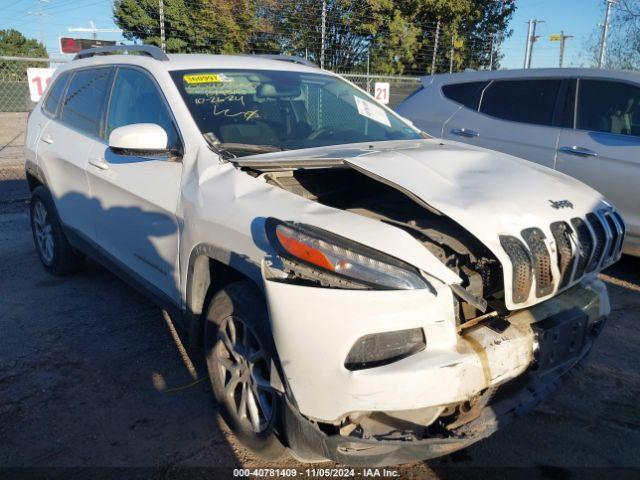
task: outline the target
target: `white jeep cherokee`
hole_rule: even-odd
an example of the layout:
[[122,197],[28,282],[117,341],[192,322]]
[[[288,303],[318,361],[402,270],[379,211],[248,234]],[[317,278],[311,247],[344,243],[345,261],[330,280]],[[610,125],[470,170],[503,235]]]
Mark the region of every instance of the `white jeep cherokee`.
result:
[[302,461],[329,459],[351,465],[385,465],[442,455],[472,444],[540,402],[588,352],[610,310],[607,292],[596,273],[619,258],[625,227],[620,215],[596,191],[567,176],[508,155],[431,138],[351,84],[298,58],[248,56],[166,55],[156,47],[116,47],[139,55],[117,55],[111,47],[80,52],[75,60],[59,68],[47,94],[28,118],[26,172],[32,193],[31,214],[36,251],[47,270],[58,275],[78,268],[84,255],[91,255],[156,299],[182,325],[191,342],[204,346],[213,392],[226,422],[244,444],[265,458],[277,458],[287,449]]

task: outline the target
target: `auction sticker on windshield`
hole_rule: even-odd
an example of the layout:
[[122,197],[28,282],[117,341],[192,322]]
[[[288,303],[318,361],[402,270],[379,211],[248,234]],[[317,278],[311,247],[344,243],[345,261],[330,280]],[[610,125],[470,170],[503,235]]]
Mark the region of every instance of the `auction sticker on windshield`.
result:
[[372,103],[365,100],[354,95],[355,100],[358,112],[361,115],[371,119],[379,123],[386,125],[387,127],[391,127],[389,119],[384,109]]
[[201,73],[199,74],[187,74],[183,76],[184,82],[189,85],[216,83],[229,82],[233,81],[233,79],[223,74],[205,73]]

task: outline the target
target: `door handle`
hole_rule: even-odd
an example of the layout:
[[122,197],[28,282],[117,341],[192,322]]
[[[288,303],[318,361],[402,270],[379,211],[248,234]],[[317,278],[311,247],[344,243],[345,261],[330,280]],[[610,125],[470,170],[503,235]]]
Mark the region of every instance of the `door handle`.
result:
[[560,152],[583,157],[593,156],[597,156],[596,152],[592,150],[574,145],[570,147],[568,146],[564,146],[559,148]]
[[468,129],[464,128],[455,128],[451,130],[451,134],[452,133],[456,135],[468,138],[479,137],[480,135],[479,133],[473,130]]
[[101,159],[90,159],[89,162],[92,165],[101,170],[107,170],[109,169],[109,165],[104,159],[100,158]]
[[52,137],[48,132],[41,137],[41,141],[48,144],[53,144],[54,142],[53,138]]

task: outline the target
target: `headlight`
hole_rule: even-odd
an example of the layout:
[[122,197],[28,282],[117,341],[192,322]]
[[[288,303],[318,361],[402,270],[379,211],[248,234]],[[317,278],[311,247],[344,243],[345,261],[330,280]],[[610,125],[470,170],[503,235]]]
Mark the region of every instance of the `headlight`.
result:
[[416,268],[400,260],[365,246],[318,228],[307,225],[282,222],[272,218],[266,220],[266,234],[271,244],[280,256],[299,264],[305,265],[338,278],[346,279],[363,287],[397,290],[422,289],[429,287]]

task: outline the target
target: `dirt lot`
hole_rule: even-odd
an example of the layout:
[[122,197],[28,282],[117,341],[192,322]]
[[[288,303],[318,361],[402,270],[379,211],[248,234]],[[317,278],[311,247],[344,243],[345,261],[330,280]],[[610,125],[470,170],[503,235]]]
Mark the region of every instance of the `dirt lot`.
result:
[[[6,470],[12,467],[42,467],[40,474],[50,476],[96,477],[95,467],[152,467],[156,476],[169,477],[183,472],[191,476],[199,472],[210,477],[231,475],[230,469],[197,471],[193,467],[273,466],[307,468],[291,459],[268,465],[238,446],[216,419],[216,411],[206,379],[194,385],[172,339],[160,310],[104,269],[93,263],[76,276],[56,278],[45,273],[38,262],[30,234],[26,202],[18,200],[26,192],[19,165],[19,139],[6,138],[5,119],[0,117],[0,148],[11,140],[12,144],[0,151],[0,477],[26,474],[25,470]],[[626,257],[602,276],[609,283],[613,313],[585,368],[549,400],[526,417],[478,444],[446,458],[402,466],[396,470],[402,478],[447,478],[488,473],[506,477],[512,474],[556,479],[600,475],[606,472],[583,467],[631,468],[615,472],[631,477],[640,473],[640,369],[640,259]],[[100,470],[105,476],[131,477],[135,471],[147,476],[151,470],[118,471]],[[199,357],[192,358],[201,377],[206,374]],[[23,118],[6,120],[20,126]],[[71,472],[51,467],[77,467]],[[527,467],[512,472],[504,467]]]

